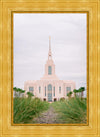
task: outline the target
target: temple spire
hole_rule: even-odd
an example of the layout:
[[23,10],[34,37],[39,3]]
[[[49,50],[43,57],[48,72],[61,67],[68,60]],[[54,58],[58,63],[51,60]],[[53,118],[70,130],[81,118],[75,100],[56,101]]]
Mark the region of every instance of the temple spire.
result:
[[51,37],[49,35],[49,51],[51,51]]
[[52,59],[51,46],[51,37],[49,35],[49,48],[48,59]]

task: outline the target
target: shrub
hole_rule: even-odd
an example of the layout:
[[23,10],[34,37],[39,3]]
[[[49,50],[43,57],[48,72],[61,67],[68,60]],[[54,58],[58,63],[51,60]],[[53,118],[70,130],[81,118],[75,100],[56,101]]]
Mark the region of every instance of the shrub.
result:
[[49,103],[47,102],[43,102],[39,99],[35,98],[34,99],[30,98],[14,98],[13,114],[14,123],[28,123],[29,121],[29,120],[33,119],[33,117],[43,111],[48,109],[49,105]]
[[71,123],[69,124],[73,123],[71,124],[76,123],[86,123],[87,119],[87,108],[86,101],[87,103],[86,99],[82,99],[81,101],[81,99],[76,97],[77,98],[71,98],[68,100],[56,102],[56,105],[54,102],[52,105],[56,110],[59,114],[59,118],[62,124],[63,123]]
[[65,107],[63,107],[62,112],[64,116],[64,119],[69,122],[72,123],[86,123],[87,116],[86,118],[87,111],[86,102],[86,101],[80,99],[80,98],[77,98],[70,100],[65,103]]
[[64,101],[65,99],[63,96],[61,99],[60,97],[60,101]]

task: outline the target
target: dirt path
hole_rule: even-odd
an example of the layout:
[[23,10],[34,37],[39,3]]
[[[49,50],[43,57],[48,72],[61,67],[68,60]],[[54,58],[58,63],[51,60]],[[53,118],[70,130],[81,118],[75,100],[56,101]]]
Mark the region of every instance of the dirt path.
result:
[[34,122],[37,123],[47,123],[48,124],[59,123],[59,121],[58,114],[57,114],[52,106],[50,106],[48,110],[40,114],[41,115],[33,119]]

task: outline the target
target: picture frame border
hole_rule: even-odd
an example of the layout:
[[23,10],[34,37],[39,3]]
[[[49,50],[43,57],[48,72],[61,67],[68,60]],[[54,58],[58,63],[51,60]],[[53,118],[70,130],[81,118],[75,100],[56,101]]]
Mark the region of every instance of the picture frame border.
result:
[[[98,100],[100,96],[100,93],[98,92],[99,86],[99,68],[98,70],[99,64],[98,60],[99,54],[99,39],[100,33],[97,31],[99,27],[99,11],[100,1],[98,0],[94,0],[90,2],[89,0],[85,1],[79,0],[67,1],[69,0],[64,1],[58,0],[39,1],[33,0],[25,0],[21,1],[15,0],[2,0],[4,1],[0,1],[0,18],[2,21],[0,24],[1,28],[0,35],[0,42],[0,69],[0,83],[1,83],[0,87],[2,92],[0,92],[0,104],[2,104],[0,107],[0,112],[1,116],[0,123],[0,133],[1,137],[8,136],[17,136],[15,135],[22,136],[34,136],[32,135],[39,136],[51,136],[55,137],[57,136],[61,136],[65,137],[66,135],[71,136],[81,135],[82,136],[100,136],[100,121],[99,117],[100,113],[99,109],[100,101]],[[87,46],[87,50],[89,53],[87,57],[88,62],[87,67],[88,70],[87,81],[88,82],[87,87],[92,94],[88,93],[87,98],[88,96],[88,112],[88,120],[87,124],[60,124],[59,126],[55,124],[47,124],[43,125],[39,124],[31,124],[31,126],[23,124],[19,124],[17,125],[12,122],[13,120],[11,114],[13,105],[11,92],[11,88],[13,88],[13,84],[11,85],[13,81],[13,74],[12,76],[10,75],[13,69],[13,63],[11,59],[13,55],[13,47],[11,46],[13,42],[13,36],[11,24],[12,24],[12,19],[13,13],[18,12],[29,12],[27,11],[34,12],[45,12],[47,11],[51,13],[52,12],[65,12],[66,10],[70,12],[86,12],[89,18],[87,25],[89,25],[90,26],[86,28],[89,32],[87,41],[89,46]],[[93,81],[95,81],[95,84],[93,84]],[[94,91],[95,88],[95,93]]]

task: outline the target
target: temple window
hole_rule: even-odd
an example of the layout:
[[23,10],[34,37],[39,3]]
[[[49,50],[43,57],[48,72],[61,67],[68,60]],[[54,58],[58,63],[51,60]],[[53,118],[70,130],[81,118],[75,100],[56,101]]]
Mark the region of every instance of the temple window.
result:
[[29,91],[34,91],[34,87],[29,87]]
[[29,87],[29,92],[33,93],[34,89],[34,87]]
[[54,91],[54,97],[55,95],[55,87],[53,87]]
[[61,87],[59,87],[59,93],[61,93]]
[[45,88],[45,97],[46,95],[46,86]]
[[52,67],[50,66],[48,66],[48,75],[51,75],[52,73]]
[[39,94],[41,91],[41,87],[39,85]]
[[48,86],[48,91],[52,91],[52,85],[50,83]]
[[71,87],[66,87],[66,91],[71,91]]

